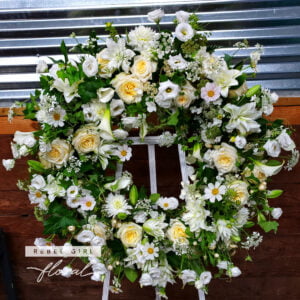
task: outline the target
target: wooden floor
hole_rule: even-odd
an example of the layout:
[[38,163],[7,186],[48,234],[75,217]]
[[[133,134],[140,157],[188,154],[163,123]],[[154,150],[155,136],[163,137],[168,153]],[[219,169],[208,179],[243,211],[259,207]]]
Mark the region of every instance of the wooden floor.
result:
[[[236,300],[247,299],[278,300],[276,299],[300,300],[300,174],[300,165],[292,172],[284,172],[275,177],[271,186],[287,191],[279,198],[270,200],[272,206],[276,207],[280,206],[284,211],[277,234],[270,233],[264,235],[264,242],[258,249],[249,253],[252,257],[254,262],[245,262],[246,251],[239,251],[233,259],[243,272],[242,276],[231,281],[227,279],[216,279],[211,282],[207,300],[216,300],[225,299]],[[91,299],[101,299],[102,284],[94,282],[87,277],[81,278],[74,276],[71,280],[56,276],[46,277],[39,283],[35,282],[39,272],[25,269],[29,267],[44,268],[48,263],[57,261],[59,259],[33,258],[24,258],[24,245],[31,245],[36,237],[42,237],[42,227],[35,219],[32,208],[25,192],[18,191],[16,184],[17,178],[26,178],[27,174],[25,160],[21,160],[13,171],[7,173],[0,165],[0,226],[7,233],[8,245],[15,278],[16,289],[19,299],[34,300],[70,299],[74,300]],[[157,148],[159,192],[165,195],[178,195],[180,177],[176,147],[167,149]],[[124,167],[133,173],[135,182],[140,185],[148,186],[148,179],[147,152],[145,146],[136,146],[133,155],[133,160]],[[123,287],[124,293],[117,295],[111,294],[109,299],[143,300],[154,299],[154,291],[151,287],[141,289],[137,283],[133,285],[124,280]],[[197,299],[197,294],[195,289],[191,287],[182,288],[181,283],[172,286],[168,286],[167,290],[170,300],[188,300]],[[11,157],[9,144],[12,136],[3,134],[0,137],[0,160]],[[298,148],[300,145],[300,126],[297,126],[295,135]],[[0,285],[0,299],[5,299],[3,292]],[[83,267],[79,263],[77,267]],[[65,260],[66,265],[69,260]]]

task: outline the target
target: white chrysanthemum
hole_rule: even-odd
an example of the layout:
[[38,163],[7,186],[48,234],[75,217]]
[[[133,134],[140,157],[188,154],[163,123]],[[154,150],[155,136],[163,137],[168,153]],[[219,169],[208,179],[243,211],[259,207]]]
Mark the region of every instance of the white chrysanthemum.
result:
[[228,242],[230,239],[232,235],[237,235],[237,229],[231,225],[229,221],[221,219],[219,219],[216,224],[217,234],[217,240],[221,239],[225,242]]
[[66,115],[66,111],[62,108],[59,106],[57,106],[57,107],[49,112],[47,120],[47,123],[52,126],[57,127],[63,127],[64,125],[64,119]]
[[164,210],[172,210],[177,208],[179,203],[177,199],[174,197],[162,197],[155,203],[159,206]]
[[152,30],[151,28],[143,26],[139,26],[132,30],[130,31],[128,35],[129,41],[129,45],[130,45],[136,50],[140,51],[147,50],[147,49],[155,47],[156,43],[159,38],[159,34]]
[[181,54],[179,54],[175,56],[170,56],[167,62],[173,70],[179,70],[181,71],[187,68],[188,64],[188,62],[183,58]]
[[179,24],[176,27],[175,31],[175,35],[177,39],[183,42],[185,42],[191,39],[194,35],[194,31],[190,24],[183,22]]
[[119,194],[114,194],[110,193],[107,197],[106,199],[106,203],[104,206],[104,208],[109,217],[114,217],[118,215],[120,213],[129,214],[132,207],[128,204],[124,196]]
[[94,197],[90,195],[86,195],[86,196],[81,198],[80,201],[81,209],[85,211],[92,210],[93,210],[96,204],[95,198]]
[[84,72],[86,76],[91,77],[95,76],[98,72],[98,62],[96,58],[94,56],[90,55],[85,59],[85,60],[82,65],[83,72]]
[[146,260],[155,260],[159,255],[159,248],[157,247],[152,243],[147,243],[144,245],[142,245],[142,250],[143,256],[144,256]]
[[217,200],[217,201],[221,201],[222,200],[222,196],[226,193],[226,187],[219,182],[214,183],[216,184],[209,183],[205,190],[204,189],[205,194],[203,197],[213,203]]
[[125,160],[130,160],[130,159],[132,155],[132,148],[125,144],[124,145],[118,146],[117,151],[116,149],[116,154],[122,162],[127,161]]

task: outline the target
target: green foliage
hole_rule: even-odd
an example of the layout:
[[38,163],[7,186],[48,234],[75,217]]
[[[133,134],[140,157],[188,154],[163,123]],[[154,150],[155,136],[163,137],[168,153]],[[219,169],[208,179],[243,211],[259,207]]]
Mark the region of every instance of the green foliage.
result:
[[280,189],[276,190],[268,191],[267,196],[267,198],[271,199],[272,198],[276,198],[280,196],[281,194],[282,196],[283,190],[278,190]]
[[124,272],[126,277],[129,281],[133,283],[134,282],[135,282],[138,277],[138,273],[135,269],[129,268],[124,268]]
[[78,89],[78,93],[81,98],[83,103],[86,103],[95,98],[97,98],[97,90],[100,88],[105,86],[105,83],[99,78],[97,79],[87,79],[83,82],[79,84]]
[[30,170],[40,173],[44,173],[45,171],[45,170],[42,164],[38,161],[32,160],[28,160],[27,162],[28,166],[32,169]]
[[261,228],[266,232],[272,231],[273,229],[276,234],[279,225],[278,222],[274,221],[262,221],[258,223]]
[[67,48],[64,41],[62,41],[60,46],[60,50],[64,57],[65,63],[66,65],[68,61],[68,53]]

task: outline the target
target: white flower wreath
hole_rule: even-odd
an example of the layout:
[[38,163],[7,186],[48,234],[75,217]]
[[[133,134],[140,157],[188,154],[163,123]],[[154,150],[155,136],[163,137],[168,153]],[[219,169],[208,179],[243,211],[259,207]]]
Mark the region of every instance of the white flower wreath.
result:
[[[130,31],[126,37],[119,36],[112,24],[107,24],[108,38],[104,47],[99,47],[95,33],[91,33],[87,45],[78,44],[72,51],[80,54],[77,59],[70,59],[65,44],[60,45],[65,60],[54,61],[51,69],[40,77],[41,89],[36,91],[29,101],[15,105],[24,107],[25,118],[39,121],[40,130],[32,133],[16,132],[12,144],[13,159],[4,160],[3,165],[9,170],[13,168],[16,159],[29,154],[37,155],[39,160],[28,160],[31,176],[29,182],[19,182],[19,187],[28,191],[30,202],[35,205],[35,213],[39,221],[43,222],[46,239],[36,239],[35,245],[51,245],[55,235],[64,238],[66,248],[73,244],[102,246],[102,256],[89,258],[93,271],[92,280],[103,281],[108,269],[114,273],[113,292],[121,291],[121,280],[124,275],[132,282],[139,278],[140,286],[155,286],[164,297],[167,283],[174,283],[177,277],[205,292],[212,277],[210,267],[218,267],[220,275],[239,276],[241,272],[230,259],[233,249],[240,247],[248,249],[257,247],[262,240],[261,235],[248,229],[257,223],[264,231],[277,230],[278,223],[270,218],[279,219],[282,209],[269,207],[268,198],[278,197],[283,192],[279,190],[267,191],[267,180],[282,169],[284,162],[280,157],[281,150],[291,151],[291,157],[286,166],[289,170],[298,162],[299,154],[291,137],[292,130],[284,126],[280,120],[271,122],[261,116],[271,113],[279,96],[257,85],[248,90],[246,68],[255,68],[262,51],[260,44],[247,65],[245,60],[234,64],[232,56],[219,57],[214,54],[215,45],[208,41],[195,15],[181,11],[177,13],[175,35],[165,30],[155,31],[148,27],[140,26]],[[150,194],[134,185],[131,174],[123,172],[119,178],[106,175],[118,165],[132,158],[131,139],[127,137],[138,128],[141,141],[150,133],[161,132],[158,142],[161,146],[180,144],[187,157],[189,182],[183,182],[180,197],[164,197],[156,193]],[[149,13],[150,20],[159,23],[164,13],[160,10]],[[66,266],[61,274],[66,277],[72,276],[71,266]],[[40,61],[38,71],[47,71],[47,66]],[[246,43],[239,43],[237,47],[247,47]],[[156,118],[148,118],[155,112]]]

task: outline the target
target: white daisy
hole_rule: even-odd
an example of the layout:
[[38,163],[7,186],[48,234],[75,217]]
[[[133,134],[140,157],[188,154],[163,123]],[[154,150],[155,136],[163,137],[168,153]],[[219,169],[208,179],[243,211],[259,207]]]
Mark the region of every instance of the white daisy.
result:
[[177,208],[179,203],[177,199],[174,197],[162,197],[155,203],[159,206],[164,210],[172,210]]
[[68,197],[66,201],[66,203],[69,207],[73,208],[77,208],[79,207],[81,203],[80,202],[80,198],[70,198]]
[[213,203],[217,200],[217,201],[221,201],[222,199],[222,194],[223,196],[226,192],[226,187],[219,182],[214,183],[216,184],[209,183],[207,188],[205,188],[204,193],[205,193],[204,197],[205,199],[209,199],[209,201]]
[[177,39],[183,42],[185,42],[191,39],[194,35],[194,31],[190,24],[183,22],[178,24],[175,30],[175,35]]
[[49,112],[47,123],[55,127],[63,127],[64,125],[64,118],[66,114],[66,111],[62,108],[59,106],[57,106],[57,107]]
[[104,208],[107,213],[109,217],[114,217],[120,213],[129,214],[129,212],[132,207],[129,205],[128,204],[124,196],[119,194],[114,194],[110,193],[107,197],[106,199],[106,203],[104,206]]
[[208,103],[212,102],[216,100],[220,97],[221,90],[222,89],[213,83],[207,82],[204,88],[203,86],[201,89],[201,98],[205,100],[206,103]]
[[42,191],[38,190],[31,190],[28,196],[31,203],[34,204],[38,204],[44,202],[46,200],[46,196]]
[[81,198],[80,201],[81,209],[85,211],[89,210],[93,210],[96,204],[95,198],[93,196],[89,195],[86,196]]
[[146,243],[146,244],[142,246],[142,248],[143,256],[144,256],[146,260],[155,260],[159,255],[159,248],[157,247],[152,243]]
[[117,150],[116,151],[117,156],[119,157],[122,162],[127,161],[125,160],[130,160],[130,159],[132,155],[132,148],[128,147],[129,146],[125,144],[125,145],[118,146]]

